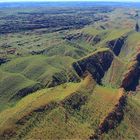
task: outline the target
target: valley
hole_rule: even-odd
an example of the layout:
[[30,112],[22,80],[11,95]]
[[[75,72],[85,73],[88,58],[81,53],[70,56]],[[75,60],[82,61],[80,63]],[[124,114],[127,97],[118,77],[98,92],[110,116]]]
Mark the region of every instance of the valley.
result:
[[24,139],[35,140],[49,140],[62,139],[83,140],[87,139],[94,140],[136,140],[140,139],[140,83],[140,33],[136,28],[136,24],[139,24],[139,18],[140,6],[123,3],[120,7],[118,3],[89,3],[87,2],[85,7],[85,2],[78,5],[74,3],[46,3],[32,4],[24,2],[24,6],[18,3],[13,4],[6,8],[6,4],[0,5],[0,24],[0,140],[20,140]]

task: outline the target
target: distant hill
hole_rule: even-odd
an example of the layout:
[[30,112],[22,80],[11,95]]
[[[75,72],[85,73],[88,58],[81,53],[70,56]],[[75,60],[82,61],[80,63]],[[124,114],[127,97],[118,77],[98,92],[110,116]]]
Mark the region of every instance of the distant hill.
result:
[[123,7],[121,6],[130,7],[139,7],[140,5],[140,3],[138,2],[133,3],[129,2],[88,2],[90,1],[84,2],[72,2],[68,1],[70,2],[4,2],[0,3],[0,7],[6,7],[4,8],[8,7],[6,8],[11,7],[11,8],[14,7],[41,7],[39,6],[43,7],[47,7],[45,6],[52,7],[95,7],[106,6],[111,7],[109,6],[118,7]]
[[[122,8],[119,3],[83,3],[78,2],[74,3],[39,3],[38,7],[35,3],[28,3],[26,9],[23,4],[21,9],[17,8],[19,3],[15,3],[15,8],[1,8],[0,19],[1,38],[0,39],[0,58],[1,62],[0,67],[0,140],[16,140],[27,139],[54,140],[56,139],[61,140],[65,139],[80,140],[88,139],[91,140],[140,140],[140,60],[140,33],[135,30],[137,13],[139,12],[138,8],[131,8],[129,3],[121,3]],[[79,3],[82,5],[76,7],[71,5]],[[94,4],[91,8],[89,4]],[[54,9],[51,4],[56,6]],[[50,6],[46,8],[45,4]],[[65,6],[69,4],[69,8]],[[106,8],[105,4],[109,4]]]

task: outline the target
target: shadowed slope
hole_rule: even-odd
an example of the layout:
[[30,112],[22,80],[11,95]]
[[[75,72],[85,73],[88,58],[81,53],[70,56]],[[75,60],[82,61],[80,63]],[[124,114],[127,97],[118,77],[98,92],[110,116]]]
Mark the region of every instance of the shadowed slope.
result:
[[92,75],[93,79],[95,79],[97,83],[101,83],[101,79],[102,79],[105,73],[109,68],[113,60],[114,56],[112,52],[108,49],[101,49],[101,50],[94,52],[94,53],[87,56],[83,58],[82,58],[76,62],[73,63],[73,66],[76,71],[80,77],[84,77],[85,74],[86,76],[86,72],[88,72]]

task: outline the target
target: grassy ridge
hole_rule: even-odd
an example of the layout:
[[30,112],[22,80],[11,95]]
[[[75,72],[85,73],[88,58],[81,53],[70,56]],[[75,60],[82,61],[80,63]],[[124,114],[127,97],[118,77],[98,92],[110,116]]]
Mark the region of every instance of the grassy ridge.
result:
[[123,77],[124,72],[126,69],[126,64],[123,60],[122,62],[118,57],[115,57],[110,68],[109,69],[106,73],[102,81],[105,86],[110,86],[118,88],[120,87]]
[[[99,125],[114,107],[119,98],[118,89],[115,88],[120,86],[123,73],[124,72],[129,61],[139,49],[139,42],[140,34],[132,31],[129,29],[112,29],[105,26],[106,29],[99,29],[92,26],[86,26],[85,28],[77,30],[65,31],[46,34],[45,30],[37,30],[29,32],[5,35],[1,37],[0,44],[3,51],[7,50],[11,48],[16,48],[16,53],[13,55],[7,55],[7,57],[11,59],[11,61],[0,66],[0,133],[4,132],[5,138],[10,139],[14,138],[17,139],[87,139],[96,132]],[[97,85],[91,76],[83,80],[79,79],[84,83],[68,83],[69,75],[73,74],[69,69],[72,63],[80,59],[86,59],[89,55],[106,51],[111,51],[108,47],[111,41],[115,41],[125,36],[126,38],[125,42],[122,47],[120,55],[115,58],[110,68],[106,73],[102,82],[105,87]],[[139,109],[139,96],[129,97],[128,104],[123,121],[118,127],[108,133],[103,135],[103,139],[139,139],[139,121],[138,117],[140,116]],[[54,87],[52,88],[46,88],[33,93],[11,104],[9,100],[20,90],[27,87],[31,87],[39,82],[44,87]],[[73,39],[66,39],[67,35],[71,35]],[[78,34],[82,34],[78,39],[74,36]],[[101,61],[101,57],[95,56]],[[56,86],[61,83],[62,85]],[[62,84],[62,83],[66,82],[66,84]]]
[[[69,95],[73,93],[78,88],[78,84],[69,84],[65,86],[62,86],[64,85],[54,88],[53,88],[41,90],[36,93],[32,94],[28,96],[23,99],[13,107],[2,112],[1,111],[0,120],[0,132],[5,129],[11,129],[11,131],[15,130],[16,128],[16,121],[20,120],[23,117],[29,114],[33,111],[41,107],[50,103],[50,102],[54,102],[58,103],[59,102]],[[14,119],[11,119],[12,118]]]
[[140,119],[139,121],[140,115],[140,109],[139,111],[140,103],[140,98],[139,93],[135,96],[129,96],[128,99],[127,105],[125,111],[124,119],[118,127],[113,130],[111,130],[108,134],[104,134],[102,137],[103,139],[108,140],[108,139],[112,140],[116,139],[117,140],[124,139],[128,140],[131,139],[135,140],[140,139],[140,129],[139,131],[140,125]]
[[[95,131],[97,127],[104,117],[108,114],[111,109],[112,111],[113,105],[117,103],[118,97],[117,90],[112,89],[98,86],[95,87],[94,91],[89,91],[81,87],[79,88],[79,84],[68,83],[68,84],[59,86],[54,88],[41,90],[28,96],[23,99],[13,107],[2,112],[1,111],[0,118],[1,124],[0,126],[1,130],[8,130],[18,132],[17,136],[22,138],[39,139],[39,138],[44,139],[44,138],[48,139],[73,138],[82,139],[87,138]],[[65,101],[71,102],[70,104],[60,105],[48,113],[43,111],[40,115],[37,113],[33,114],[31,118],[27,122],[25,121],[24,127],[21,126],[15,123],[20,120],[25,116],[29,114],[34,110],[37,110],[44,105],[46,105],[53,101],[57,103],[64,100]],[[74,104],[80,106],[80,110],[72,107]],[[82,99],[83,105],[80,105],[79,99]],[[71,98],[76,98],[76,101]],[[87,98],[83,99],[87,96]],[[18,131],[16,130],[18,127]],[[28,128],[28,132],[26,131]]]
[[140,35],[140,34],[136,32],[130,32],[126,41],[125,45],[122,49],[120,54],[120,58],[122,61],[126,61],[128,64],[137,53],[140,49],[140,44],[139,46],[140,43],[140,39],[139,41]]
[[48,86],[50,85],[52,86],[62,82],[66,82],[67,78],[69,78],[68,75],[69,74],[66,69],[68,69],[73,61],[75,60],[70,57],[63,57],[57,56],[49,57],[38,55],[37,56],[33,56],[17,58],[1,66],[0,77],[0,97],[2,109],[5,105],[4,104],[8,102],[12,97],[16,96],[17,93],[21,90],[25,88],[33,87],[34,86],[38,83],[39,83],[44,86]]
[[20,90],[27,87],[31,87],[35,85],[36,84],[38,83],[36,82],[31,80],[20,74],[5,72],[1,70],[0,71],[0,102],[1,100],[0,104],[1,106],[0,110],[3,109],[3,108],[13,96],[15,96],[16,93]]
[[[42,138],[51,139],[87,139],[96,129],[98,125],[103,118],[112,108],[111,106],[112,106],[116,103],[117,99],[117,91],[114,91],[114,90],[101,87],[96,87],[92,94],[91,93],[90,99],[87,99],[86,103],[82,105],[80,110],[74,109],[73,108],[70,112],[72,113],[69,113],[69,107],[77,102],[79,97],[77,95],[77,101],[71,100],[72,104],[66,105],[66,108],[60,107],[57,108],[51,111],[51,113],[45,115],[43,120],[38,121],[41,123],[38,123],[36,128],[34,128],[30,131],[26,137],[28,139],[40,139],[38,138],[44,139]],[[83,96],[82,93],[77,94],[81,97]],[[83,95],[84,94],[89,94],[88,92],[84,91]]]
[[[31,56],[27,57],[17,58],[6,64],[1,67],[3,70],[8,72],[15,73],[19,73],[30,79],[41,83],[42,85],[47,86],[52,79],[55,74],[57,74],[58,80],[60,77],[60,81],[61,83],[61,79],[66,79],[66,69],[68,69],[73,61],[74,61],[74,59],[70,57],[66,57],[62,56],[63,57],[58,56],[46,57],[47,56],[38,55],[36,56]],[[62,70],[64,74],[61,74]]]
[[[9,53],[7,56],[6,51],[7,51],[14,48],[15,49],[15,53],[13,55],[17,57],[17,55],[20,56],[28,56],[31,54],[43,54],[49,56],[60,55],[65,56],[69,56],[73,58],[80,58],[80,56],[82,56],[88,53],[89,49],[85,48],[87,47],[83,45],[79,49],[76,44],[70,43],[63,39],[65,33],[62,33],[64,34],[58,32],[52,33],[46,33],[41,30],[36,30],[32,32],[18,33],[11,34],[5,35],[2,36],[0,41],[1,51],[3,51],[5,56],[6,55],[9,59],[10,55]],[[83,48],[83,50],[80,49]],[[8,39],[8,43],[7,41]],[[91,47],[90,48],[91,50]]]

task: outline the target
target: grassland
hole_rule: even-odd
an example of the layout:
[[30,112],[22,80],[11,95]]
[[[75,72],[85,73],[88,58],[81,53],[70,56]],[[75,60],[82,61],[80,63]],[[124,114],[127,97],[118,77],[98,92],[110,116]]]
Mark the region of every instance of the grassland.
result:
[[124,120],[121,123],[116,129],[111,131],[107,134],[104,134],[102,138],[106,140],[111,139],[111,140],[116,139],[116,140],[125,139],[127,140],[131,139],[136,140],[140,138],[140,130],[139,132],[140,124],[139,118],[140,116],[140,111],[139,109],[140,105],[139,98],[140,100],[139,96],[139,92],[136,96],[129,96],[128,99],[127,106],[125,110]]
[[27,93],[28,92],[28,88],[33,88],[38,89],[37,86],[42,85],[42,87],[46,87],[56,85],[67,81],[70,76],[68,76],[69,74],[73,75],[73,73],[68,73],[68,71],[64,69],[67,68],[69,68],[71,64],[71,63],[75,60],[70,57],[63,57],[55,56],[49,57],[43,56],[37,55],[39,56],[30,56],[26,57],[16,58],[13,60],[2,66],[1,65],[0,82],[0,89],[1,97],[0,95],[1,100],[1,104],[2,106],[9,101],[14,98],[17,98],[18,95],[17,94],[24,89],[27,89]]
[[[55,88],[49,89],[45,89],[32,94],[28,96],[23,99],[13,107],[1,112],[1,118],[0,116],[1,124],[1,129],[4,129],[8,131],[13,131],[17,132],[16,128],[20,130],[18,130],[17,138],[36,139],[53,139],[55,138],[60,139],[71,138],[82,139],[87,138],[94,132],[101,121],[108,113],[116,103],[118,99],[118,91],[110,88],[101,87],[97,86],[92,93],[86,90],[79,88],[79,84],[74,84],[70,83]],[[46,106],[48,105],[48,109],[52,107],[49,105],[52,101],[58,104],[57,105],[48,112],[47,110],[42,112],[38,110],[45,105]],[[71,106],[78,103],[78,98],[83,99],[83,105],[80,106],[80,110],[75,109]],[[23,128],[20,123],[25,123]],[[70,104],[66,103],[70,101],[68,100],[72,100]],[[77,97],[77,100],[74,100],[75,96]],[[62,105],[57,103],[61,101]],[[30,118],[26,120],[25,116]],[[22,122],[22,118],[25,118],[25,120]],[[10,119],[11,117],[14,116],[14,119]],[[87,99],[82,97],[86,96]],[[40,112],[40,115],[36,112]],[[95,106],[94,108],[91,106]]]
[[0,105],[0,107],[1,105],[0,110],[3,110],[5,106],[6,107],[8,104],[8,103],[11,99],[11,98],[15,96],[18,91],[22,89],[27,87],[31,87],[37,84],[37,82],[31,80],[20,74],[16,74],[15,72],[15,74],[2,71],[0,71],[0,101],[1,99]]
[[42,79],[48,76],[46,75],[50,76],[55,73],[57,73],[63,70],[65,66],[66,67],[70,67],[71,63],[75,60],[70,57],[65,57],[55,56],[49,57],[38,55],[37,56],[33,56],[17,58],[10,62],[2,66],[2,68],[5,72],[6,71],[13,73],[20,73],[25,76],[33,80],[44,80]]
[[[136,54],[140,51],[140,33],[135,31],[135,16],[137,12],[137,8],[103,7],[85,7],[51,8],[47,9],[43,7],[39,8],[35,7],[29,8],[30,7],[19,10],[15,9],[7,9],[3,11],[3,15],[0,13],[0,27],[1,31],[0,44],[0,58],[8,60],[3,63],[0,67],[0,139],[8,140],[11,139],[17,140],[26,139],[48,139],[52,140],[57,139],[77,139],[81,140],[90,138],[97,133],[100,125],[116,106],[120,99],[120,88],[124,74],[128,69],[135,58]],[[108,133],[103,133],[99,138],[107,140],[119,140],[140,139],[139,131],[140,125],[139,119],[140,115],[139,106],[139,91],[134,91],[134,96],[131,92],[125,93],[128,99],[124,111],[123,120],[113,129],[108,131]],[[86,63],[85,72],[79,77],[72,64],[79,61],[83,64]],[[112,57],[112,61],[108,70],[108,62]],[[99,84],[96,79],[102,74]],[[110,52],[110,56],[102,52]],[[93,56],[95,60],[87,60]],[[95,78],[90,72],[95,72]]]

